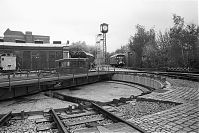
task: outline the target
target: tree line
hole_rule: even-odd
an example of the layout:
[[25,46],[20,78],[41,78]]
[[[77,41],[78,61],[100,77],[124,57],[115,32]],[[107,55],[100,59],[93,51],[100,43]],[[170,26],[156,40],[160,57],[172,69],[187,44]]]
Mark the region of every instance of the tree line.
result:
[[[131,53],[131,55],[135,57],[129,58],[129,62],[134,62],[128,67],[141,68],[156,68],[175,67],[186,68],[199,69],[199,27],[194,24],[185,24],[183,17],[174,14],[172,20],[173,18],[173,23],[172,27],[168,30],[164,32],[158,31],[160,32],[156,33],[153,27],[148,30],[142,25],[136,25],[136,33],[129,38],[129,43],[116,50],[116,51],[111,53],[107,53],[107,58],[114,54],[119,53]],[[79,41],[77,42],[73,42],[69,47],[70,54],[72,54],[76,51],[84,51],[93,54],[96,58],[96,50],[95,46],[88,45],[84,42]]]
[[199,31],[199,27],[194,24],[188,24],[186,25],[183,18],[174,14],[173,17],[173,25],[168,31],[156,33],[154,29],[152,28],[148,30],[146,30],[144,26],[140,25],[136,25],[136,33],[132,36],[130,37],[128,46],[130,52],[134,53],[135,58],[135,63],[133,67],[142,68],[153,68],[174,67],[199,69],[199,39],[198,35]]

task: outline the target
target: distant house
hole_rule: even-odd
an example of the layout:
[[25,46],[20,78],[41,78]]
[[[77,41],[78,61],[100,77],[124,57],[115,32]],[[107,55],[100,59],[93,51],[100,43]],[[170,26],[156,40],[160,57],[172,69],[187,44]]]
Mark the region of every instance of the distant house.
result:
[[50,36],[36,35],[32,35],[32,32],[28,31],[24,34],[23,32],[19,31],[13,31],[8,28],[4,33],[4,39],[3,37],[4,42],[15,42],[20,40],[25,42],[26,43],[35,43],[35,41],[39,41],[38,40],[44,43],[50,43]]

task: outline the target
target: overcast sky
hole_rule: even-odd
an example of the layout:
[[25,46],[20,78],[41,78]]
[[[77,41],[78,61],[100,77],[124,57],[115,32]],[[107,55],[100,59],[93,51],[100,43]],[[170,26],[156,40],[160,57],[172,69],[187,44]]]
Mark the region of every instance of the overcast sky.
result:
[[3,36],[4,31],[8,28],[11,30],[21,31],[25,33],[25,31],[32,31],[36,35],[46,35],[50,36],[50,41],[59,40],[65,43],[68,39],[71,42],[81,41],[85,41],[88,45],[95,45],[95,39],[97,34],[100,33],[100,24],[105,22],[109,24],[109,31],[107,34],[107,51],[112,52],[123,45],[127,44],[129,37],[135,33],[135,25],[139,24],[144,26],[148,29],[154,27],[156,31],[162,30],[163,31],[167,29],[172,26],[172,14],[176,14],[182,16],[187,24],[192,23],[198,24],[198,6],[199,8],[198,0],[0,0],[0,36]]

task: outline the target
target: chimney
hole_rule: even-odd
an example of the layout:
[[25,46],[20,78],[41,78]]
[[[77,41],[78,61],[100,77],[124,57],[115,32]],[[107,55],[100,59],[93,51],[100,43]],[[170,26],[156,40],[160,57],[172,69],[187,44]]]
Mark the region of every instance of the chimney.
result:
[[33,39],[32,32],[28,31],[26,31],[25,36],[26,42],[29,43],[33,43]]
[[24,34],[28,35],[32,35],[32,32],[30,31],[26,31],[26,33]]

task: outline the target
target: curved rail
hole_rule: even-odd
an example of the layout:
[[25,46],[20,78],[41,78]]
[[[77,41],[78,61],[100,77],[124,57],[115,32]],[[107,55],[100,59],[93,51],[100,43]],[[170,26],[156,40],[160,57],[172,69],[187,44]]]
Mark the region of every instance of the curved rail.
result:
[[104,115],[108,117],[113,120],[115,120],[119,122],[122,122],[128,125],[134,129],[138,131],[137,132],[143,133],[147,132],[136,125],[121,118],[106,110],[99,106],[100,102],[99,104],[90,100],[78,98],[79,97],[72,97],[62,94],[56,92],[52,92],[53,97],[63,100],[67,101],[71,101],[77,103],[90,103],[90,104],[92,107],[93,108],[97,111],[101,112]]
[[69,133],[69,131],[67,131],[67,130],[57,115],[53,108],[51,108],[49,112],[51,113],[56,124],[58,129],[60,132],[61,133]]
[[11,119],[12,115],[12,111],[9,112],[3,116],[0,120],[0,127],[4,125],[4,123],[5,123]]

